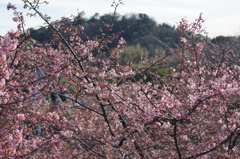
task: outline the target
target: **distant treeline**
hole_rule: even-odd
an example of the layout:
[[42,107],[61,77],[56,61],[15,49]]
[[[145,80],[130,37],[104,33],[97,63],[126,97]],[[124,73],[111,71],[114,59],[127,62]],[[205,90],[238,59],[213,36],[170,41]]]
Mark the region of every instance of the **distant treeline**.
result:
[[[110,32],[112,34],[116,34],[122,31],[121,36],[127,41],[127,45],[132,45],[137,46],[139,43],[141,47],[150,51],[159,47],[163,48],[165,51],[164,45],[160,46],[158,41],[156,39],[160,40],[165,45],[171,48],[177,48],[179,43],[179,34],[175,27],[165,23],[159,24],[153,19],[146,14],[138,13],[140,14],[129,14],[125,15],[115,14],[113,21],[114,26]],[[85,28],[84,33],[90,38],[96,37],[97,35],[101,34],[101,29],[103,32],[107,32],[106,24],[110,24],[112,20],[113,14],[105,14],[101,16],[97,13],[91,17],[89,18],[77,18],[71,23],[74,25],[81,25]],[[53,33],[50,27],[49,28],[41,29],[34,33],[31,37],[41,42],[48,42],[51,40]],[[209,40],[211,40],[214,43],[224,43],[229,41],[233,41],[238,37],[228,37],[220,36]],[[30,31],[32,33],[37,30],[31,28]],[[79,35],[83,38],[85,36]]]
[[[165,23],[161,24],[157,24],[156,21],[145,14],[137,14],[125,15],[121,16],[120,14],[116,14],[113,20],[114,25],[110,33],[115,34],[121,32],[121,36],[127,41],[127,45],[135,45],[140,44],[144,48],[148,50],[158,46],[159,48],[159,44],[156,39],[160,40],[170,47],[177,48],[179,35],[174,26],[171,26]],[[72,21],[73,25],[81,25],[85,28],[84,32],[87,36],[91,38],[101,34],[100,29],[104,32],[108,29],[103,25],[110,24],[112,20],[112,14],[106,14],[101,16],[97,13],[88,19],[84,18],[79,19]],[[53,34],[50,27],[49,28],[41,29],[34,33],[31,37],[41,42],[49,42]],[[36,30],[32,28],[30,30],[32,33]],[[153,36],[156,38],[154,40]]]

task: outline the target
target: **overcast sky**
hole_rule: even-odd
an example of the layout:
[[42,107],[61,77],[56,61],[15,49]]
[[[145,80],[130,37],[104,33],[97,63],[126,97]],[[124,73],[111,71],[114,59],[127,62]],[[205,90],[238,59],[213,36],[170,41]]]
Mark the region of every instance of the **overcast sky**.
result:
[[[202,11],[203,17],[206,21],[203,26],[205,27],[209,37],[215,37],[221,35],[227,36],[236,35],[240,35],[240,0],[122,0],[124,5],[119,6],[117,12],[122,15],[130,13],[145,13],[159,23],[167,23],[171,25],[176,25],[182,18],[186,17],[191,21],[197,18]],[[78,11],[85,11],[85,17],[87,18],[99,12],[101,16],[106,13],[110,13],[114,10],[111,6],[113,0],[48,0],[49,4],[41,7],[40,10],[44,13],[49,15],[54,20],[58,19],[63,16],[70,17],[71,13],[77,15]],[[22,9],[22,0],[1,0],[0,5],[0,35],[3,35],[8,31],[6,30],[15,29],[16,25],[11,19],[13,15],[11,11],[7,11],[6,7],[9,1],[16,4],[19,9]],[[27,20],[27,27],[37,27],[44,24],[39,18],[32,18]]]

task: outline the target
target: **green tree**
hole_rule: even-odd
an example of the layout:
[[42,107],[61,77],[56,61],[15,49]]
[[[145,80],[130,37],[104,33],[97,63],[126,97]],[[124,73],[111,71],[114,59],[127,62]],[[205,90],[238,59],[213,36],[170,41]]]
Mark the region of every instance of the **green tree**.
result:
[[139,43],[135,46],[131,45],[132,46],[127,46],[124,48],[124,52],[120,54],[120,56],[119,60],[120,64],[125,65],[127,65],[128,62],[132,62],[132,63],[134,66],[135,67],[142,65],[143,60],[149,57],[149,51],[146,50],[142,48],[140,44]]

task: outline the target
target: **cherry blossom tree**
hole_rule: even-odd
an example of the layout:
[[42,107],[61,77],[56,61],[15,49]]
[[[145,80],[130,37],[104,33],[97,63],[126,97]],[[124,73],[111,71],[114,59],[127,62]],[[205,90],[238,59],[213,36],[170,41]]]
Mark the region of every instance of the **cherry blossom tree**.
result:
[[[125,42],[120,34],[110,34],[116,10],[123,1],[113,2],[114,12],[111,24],[105,24],[108,31],[93,39],[84,36],[89,40],[83,41],[79,35],[84,33],[84,28],[80,26],[73,26],[69,19],[63,18],[57,22],[51,22],[49,17],[39,12],[38,7],[43,3],[39,0],[23,0],[24,9],[29,9],[29,16],[40,16],[53,31],[54,36],[50,43],[42,44],[30,38],[31,34],[24,29],[24,17],[22,13],[17,11],[17,7],[9,2],[8,9],[14,11],[14,21],[19,23],[17,31],[10,31],[4,36],[0,37],[0,125],[0,158],[7,158],[156,158],[236,158],[240,156],[240,146],[239,142],[240,130],[239,93],[240,95],[239,76],[240,72],[239,59],[234,62],[228,60],[232,58],[230,53],[238,42],[221,52],[213,45],[202,39],[202,13],[193,23],[189,23],[185,18],[179,24],[178,29],[182,36],[180,39],[181,43],[178,49],[164,52],[150,60],[145,59],[143,67],[132,71],[131,63],[127,66],[121,66],[118,61],[119,56],[123,50]],[[146,82],[144,72],[155,66],[164,66],[169,65],[169,75],[163,77],[152,73],[152,81]],[[213,62],[206,58],[206,52],[218,58]],[[114,40],[118,40],[118,44],[112,49],[107,46]],[[140,74],[143,78],[139,80],[135,79]],[[79,15],[72,20],[83,18]]]

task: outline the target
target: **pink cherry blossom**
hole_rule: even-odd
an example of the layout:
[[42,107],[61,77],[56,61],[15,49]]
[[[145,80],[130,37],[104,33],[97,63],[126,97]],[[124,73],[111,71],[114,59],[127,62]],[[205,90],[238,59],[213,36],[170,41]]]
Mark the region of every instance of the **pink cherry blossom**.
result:
[[61,134],[67,138],[71,138],[73,134],[73,132],[68,130],[64,131],[60,131]]
[[[14,12],[14,20],[20,23],[17,31],[10,31],[4,36],[0,37],[0,104],[0,158],[190,158],[238,158],[240,150],[237,143],[239,135],[239,100],[240,88],[239,81],[240,67],[234,54],[234,50],[238,43],[230,47],[232,52],[220,51],[201,38],[203,18],[201,14],[192,24],[184,17],[179,24],[178,29],[181,35],[179,39],[180,43],[177,49],[171,50],[169,54],[163,53],[164,58],[156,56],[147,60],[138,68],[134,68],[131,63],[123,66],[118,62],[126,42],[119,34],[104,33],[94,38],[87,37],[83,31],[83,26],[72,25],[72,21],[82,17],[64,18],[55,22],[49,22],[49,18],[41,14],[38,9],[43,4],[36,0],[31,1],[23,0],[23,7],[30,10],[29,16],[39,15],[51,29],[53,36],[48,43],[41,43],[25,36],[29,35],[24,31],[23,14],[17,11],[16,5],[10,4],[6,7]],[[170,72],[165,77],[150,71],[150,75],[145,74],[155,66],[165,67]],[[215,62],[209,61],[208,52],[215,52]],[[109,44],[113,45],[113,41],[119,41],[113,48],[109,49]],[[106,24],[106,29],[111,30],[113,25]],[[122,4],[114,1],[115,6]],[[146,76],[152,77],[148,82]],[[85,39],[80,34],[84,34]]]

